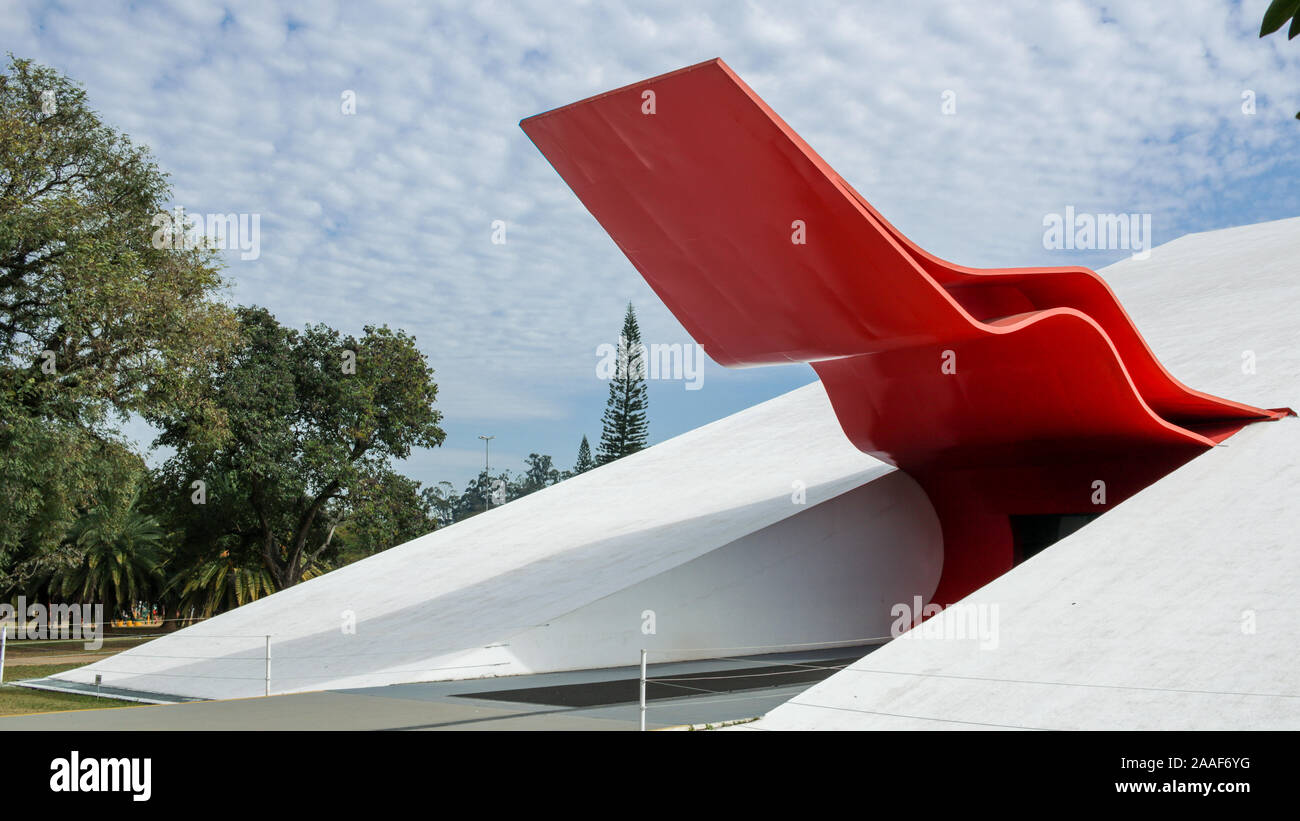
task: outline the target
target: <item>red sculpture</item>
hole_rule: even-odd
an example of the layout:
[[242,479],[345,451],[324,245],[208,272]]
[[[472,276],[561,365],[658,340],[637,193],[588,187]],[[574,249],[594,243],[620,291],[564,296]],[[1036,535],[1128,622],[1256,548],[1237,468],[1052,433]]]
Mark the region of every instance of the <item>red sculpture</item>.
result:
[[1011,515],[1097,513],[1122,501],[1252,421],[1279,418],[1289,410],[1267,411],[1186,388],[1161,366],[1104,280],[1087,268],[970,270],[925,253],[885,220],[720,60],[712,60],[528,118],[520,125],[697,342],[724,367],[809,361],[820,376],[846,435],[861,449],[910,473],[928,492],[943,525],[946,558],[940,585],[931,600],[945,606],[1007,571],[1017,558]]

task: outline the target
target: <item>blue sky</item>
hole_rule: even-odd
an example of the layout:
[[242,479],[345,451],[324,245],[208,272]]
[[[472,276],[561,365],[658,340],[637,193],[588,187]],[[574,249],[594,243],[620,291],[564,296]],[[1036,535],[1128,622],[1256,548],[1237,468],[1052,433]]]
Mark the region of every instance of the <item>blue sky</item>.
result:
[[[1186,233],[1300,215],[1300,121],[1300,41],[1256,37],[1267,0],[1103,4],[1084,2],[705,3],[282,3],[0,2],[0,41],[6,50],[53,66],[82,83],[105,120],[153,149],[188,213],[259,213],[261,255],[254,261],[227,254],[231,301],[264,305],[290,326],[320,321],[350,333],[380,322],[411,331],[436,370],[448,438],[443,448],[416,454],[402,468],[420,481],[465,483],[482,465],[481,433],[494,435],[492,465],[518,471],[529,451],[545,452],[569,467],[584,432],[595,443],[608,387],[596,377],[597,345],[616,341],[625,303],[634,302],[647,343],[685,343],[691,340],[516,125],[529,115],[712,57],[721,57],[897,226],[938,255],[969,265],[1109,264],[1128,252],[1047,250],[1043,216],[1061,212],[1149,214],[1156,244]],[[669,380],[650,384],[651,439],[658,442],[813,380],[808,366],[727,371],[709,363],[700,391]],[[506,222],[506,244],[491,243],[493,220]],[[354,91],[356,114],[342,114],[341,99]]]

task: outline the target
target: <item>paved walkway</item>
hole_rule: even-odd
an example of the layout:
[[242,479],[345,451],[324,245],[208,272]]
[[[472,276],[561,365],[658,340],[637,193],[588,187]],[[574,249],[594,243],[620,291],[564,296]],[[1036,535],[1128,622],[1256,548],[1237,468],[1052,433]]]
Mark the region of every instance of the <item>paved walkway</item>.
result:
[[[638,668],[621,668],[307,693],[257,698],[48,713],[0,718],[0,730],[84,731],[97,730],[632,730],[639,728]],[[835,650],[656,665],[649,670],[647,728],[656,729],[691,724],[724,722],[761,716],[872,648],[842,648]]]

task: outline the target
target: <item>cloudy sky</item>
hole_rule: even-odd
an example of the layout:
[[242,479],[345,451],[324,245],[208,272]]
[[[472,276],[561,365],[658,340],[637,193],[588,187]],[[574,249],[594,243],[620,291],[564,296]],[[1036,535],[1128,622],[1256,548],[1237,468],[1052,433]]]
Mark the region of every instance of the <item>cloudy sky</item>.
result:
[[[1192,232],[1300,215],[1300,41],[1256,37],[1267,0],[1093,3],[1075,2],[718,3],[402,2],[0,2],[0,47],[55,67],[83,84],[105,120],[153,149],[187,212],[260,214],[260,257],[227,254],[232,301],[265,305],[290,326],[320,321],[350,333],[380,322],[411,331],[436,370],[448,436],[445,447],[413,456],[404,469],[421,481],[465,483],[482,465],[481,433],[494,435],[492,465],[518,470],[529,451],[547,452],[567,468],[584,433],[596,442],[608,386],[596,377],[597,345],[616,340],[625,303],[634,302],[647,343],[689,343],[689,338],[517,126],[523,117],[703,60],[720,56],[835,168],[902,230],[938,255],[969,265],[1106,264],[1128,254],[1121,250],[1066,251],[1044,248],[1044,216],[1062,212],[1149,214],[1156,244]],[[665,439],[813,380],[808,366],[726,371],[709,363],[700,391],[666,380],[650,384],[651,441]],[[506,222],[506,243],[492,243],[493,220]],[[355,115],[342,111],[346,93],[355,95]]]

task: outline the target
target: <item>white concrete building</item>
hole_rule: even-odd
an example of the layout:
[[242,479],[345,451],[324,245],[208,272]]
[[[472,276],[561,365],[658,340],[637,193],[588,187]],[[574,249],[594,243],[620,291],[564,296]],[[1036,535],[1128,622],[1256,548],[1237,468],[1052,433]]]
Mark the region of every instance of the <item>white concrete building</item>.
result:
[[[406,682],[634,665],[643,646],[661,660],[715,657],[718,648],[828,644],[889,635],[892,605],[928,599],[942,570],[942,539],[931,503],[910,477],[856,450],[844,436],[819,382],[596,470],[156,641],[55,678],[147,692],[209,698],[261,695],[266,690],[265,636],[271,635],[270,692],[282,693]],[[1300,607],[1293,593],[1300,581],[1300,421],[1292,418],[1248,428],[960,602],[980,607],[994,638],[895,640],[747,727],[753,729],[1016,727],[1049,728],[1300,727]],[[1300,218],[1184,237],[1101,271],[1162,362],[1176,377],[1207,392],[1264,407],[1300,406]],[[928,622],[938,631],[962,614],[955,609]]]
[[656,661],[709,657],[717,652],[697,648],[830,643],[888,635],[890,603],[932,593],[943,561],[939,526],[927,497],[909,477],[858,451],[844,438],[821,384],[816,383],[426,536],[97,663],[58,675],[56,679],[146,692],[208,698],[261,695],[265,690],[265,636],[271,635],[270,692],[280,693],[421,681],[635,665],[642,647],[657,650]]

